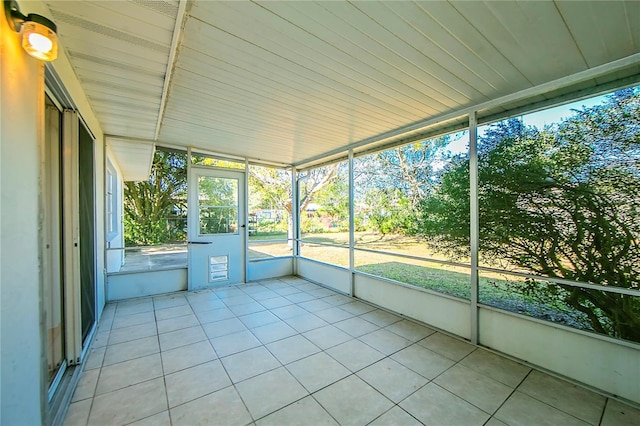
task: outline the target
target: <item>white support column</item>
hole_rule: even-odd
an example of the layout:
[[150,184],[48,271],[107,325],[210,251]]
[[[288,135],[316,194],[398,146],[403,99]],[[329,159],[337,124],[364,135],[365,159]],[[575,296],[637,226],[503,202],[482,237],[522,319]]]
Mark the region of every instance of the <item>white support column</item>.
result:
[[292,237],[293,239],[292,244],[293,266],[293,274],[297,276],[297,265],[299,254],[299,239],[300,235],[299,222],[298,183],[298,174],[297,170],[294,166],[291,171],[291,202],[292,228]]
[[246,283],[248,279],[249,275],[249,177],[250,171],[249,167],[249,162],[247,158],[245,158],[245,162],[244,197],[242,201],[245,207],[244,210],[244,216],[242,219],[244,224],[242,229],[244,230],[244,239],[243,237],[244,245],[244,277],[243,282]]
[[478,344],[478,261],[479,239],[479,218],[478,195],[478,164],[477,141],[477,120],[476,113],[474,112],[469,114],[469,151],[470,159],[469,163],[470,187],[470,247],[471,251],[470,302],[471,315],[470,330],[471,344]]
[[355,261],[354,256],[355,236],[354,213],[354,161],[353,150],[350,148],[348,156],[348,172],[349,204],[349,259],[350,281],[350,286],[349,295],[353,297],[354,295],[354,269]]

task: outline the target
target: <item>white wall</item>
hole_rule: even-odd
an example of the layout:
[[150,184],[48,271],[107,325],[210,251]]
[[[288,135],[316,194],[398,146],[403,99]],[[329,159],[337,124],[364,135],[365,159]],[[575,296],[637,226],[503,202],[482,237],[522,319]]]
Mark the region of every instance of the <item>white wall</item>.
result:
[[9,29],[2,10],[0,20],[0,236],[0,425],[27,424],[37,425],[43,423],[45,396],[45,375],[43,318],[41,312],[42,294],[39,263],[39,150],[44,141],[44,68],[42,62],[28,56],[22,48],[18,34]]
[[[0,17],[0,267],[0,424],[42,424],[46,422],[47,402],[47,374],[42,296],[40,248],[40,182],[41,176],[39,152],[44,140],[44,64],[26,54],[20,43],[19,35],[8,28],[4,15],[4,2]],[[105,303],[104,256],[104,158],[103,154],[104,138],[101,128],[61,46],[58,59],[52,65],[63,82],[88,127],[95,137],[96,237],[96,286],[97,310],[99,316]],[[23,13],[36,13],[52,18],[46,6],[41,0],[21,3]]]
[[247,282],[256,281],[284,276],[292,275],[293,271],[293,257],[287,257],[285,258],[277,258],[248,262],[247,273]]
[[470,339],[470,303],[452,298],[425,291],[415,287],[399,285],[366,275],[356,274],[354,278],[354,295],[359,298],[370,302],[382,307],[428,324],[466,339]]
[[[107,246],[110,250],[106,251],[106,269],[107,273],[119,272],[121,267],[124,263],[124,250],[112,250],[115,248],[120,248],[124,247],[124,228],[123,224],[124,206],[124,183],[121,171],[115,159],[108,146],[106,147],[107,155],[107,167],[111,166],[116,175],[116,180],[117,184],[116,193],[117,200],[115,213],[118,218],[118,227],[116,235],[107,242]],[[105,183],[105,192],[106,190],[106,181]]]
[[303,258],[296,258],[296,270],[298,275],[309,280],[320,284],[346,294],[350,293],[350,271],[342,268]]

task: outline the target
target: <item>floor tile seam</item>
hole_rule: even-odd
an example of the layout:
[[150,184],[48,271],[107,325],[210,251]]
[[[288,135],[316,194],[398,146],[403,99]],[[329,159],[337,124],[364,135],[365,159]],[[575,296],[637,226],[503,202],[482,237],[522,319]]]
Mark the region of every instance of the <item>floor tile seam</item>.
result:
[[[386,400],[393,405],[388,409],[394,408],[392,407],[399,404],[396,403],[375,387],[359,376],[355,373],[351,373],[313,392],[310,392],[310,394],[329,414],[331,414],[327,408],[322,405],[320,401],[315,398],[314,395],[331,386],[343,380],[345,380],[353,376],[357,379],[363,382]],[[339,425],[341,423],[336,420]]]
[[[394,351],[394,352],[387,354],[376,348],[370,344],[360,339],[363,337],[381,330],[382,329],[379,329],[368,333],[355,338],[353,338],[358,340],[366,345],[379,352],[380,352],[387,357],[390,357],[403,350],[415,344],[417,343],[410,343],[410,344],[399,349]],[[404,339],[407,340],[409,339]]]
[[[176,349],[191,345],[197,343],[210,340],[203,329],[203,333],[205,337],[195,341],[190,341],[187,343],[182,343],[177,346],[174,346],[164,349],[160,343],[160,352],[167,352]],[[181,330],[175,330],[178,331],[183,331]],[[160,336],[159,334],[158,337]]]
[[292,364],[307,358],[317,355],[322,352],[318,352],[308,356],[284,365],[283,366],[291,376],[295,378],[296,380],[310,395],[317,392],[338,382],[350,376],[355,374],[347,368],[348,374],[337,379],[328,384],[324,385],[320,388],[313,391],[310,391],[298,378],[288,367]]
[[[160,354],[162,354],[160,350],[154,352],[136,356],[113,363],[107,364],[104,363],[104,359],[101,368],[109,367],[120,364],[124,362],[126,362],[146,357],[151,355]],[[131,342],[126,342],[129,343]]]
[[[251,424],[255,425],[255,424],[258,419],[255,418],[254,415],[249,408],[249,407],[242,394],[233,382],[232,382],[231,386],[233,386],[234,390],[239,397],[244,406],[246,411],[249,415],[249,416],[252,420],[253,421],[247,424]],[[260,417],[261,418],[265,417],[279,410],[275,410],[275,411],[269,413],[264,416]],[[297,402],[298,400],[294,401]],[[253,376],[256,377],[258,376]]]
[[[156,329],[155,333],[147,336],[135,337],[137,338],[132,338],[129,340],[124,340],[119,342],[113,343],[111,343],[111,335],[108,341],[107,345],[103,346],[104,347],[112,347],[121,344],[135,342],[133,341],[149,338],[154,336],[158,336],[159,334],[157,331],[157,326],[154,328]],[[100,346],[98,346],[94,348],[100,348]]]
[[[168,394],[167,397],[167,409],[170,415],[171,424],[173,424],[173,420],[171,418],[171,411],[177,408],[182,406],[193,402],[229,388],[233,387],[240,397],[242,396],[239,393],[235,388],[233,383],[228,384],[228,385],[218,389],[199,396],[195,398],[191,399],[187,401],[184,401],[174,406],[170,406],[168,400]],[[165,394],[167,388],[165,382]],[[244,400],[243,403],[244,405]],[[245,407],[246,409],[246,404]]]
[[[162,378],[164,382],[165,375],[162,366],[161,362],[161,373],[158,375],[153,377],[147,378],[141,381],[134,383],[129,384],[121,387],[115,388],[106,392],[100,393],[97,392],[97,387],[99,380],[96,383],[96,388],[94,392],[94,398],[110,394],[111,393],[129,388],[133,386],[148,382],[157,379]],[[166,383],[165,385],[165,394],[166,392]],[[100,376],[103,375],[101,371]]]
[[157,322],[156,318],[155,320],[155,314],[154,317],[152,320],[134,324],[121,327],[111,328],[110,331],[119,330],[124,328],[128,328],[134,326],[142,325]]
[[[394,403],[394,405],[387,410],[382,413],[374,419],[370,421],[367,425],[371,424],[392,410],[397,407],[411,417],[417,422],[422,425],[424,425],[424,423],[422,422],[406,410],[399,405],[399,403]],[[405,398],[404,397],[403,402]]]
[[[539,398],[524,391],[519,389],[520,385],[524,382],[524,378],[523,380],[514,390],[547,406],[556,410],[560,411],[565,414],[574,418],[586,424],[595,426],[600,423],[592,423],[584,419],[578,417],[570,413],[559,407],[553,405],[540,399]],[[601,414],[601,418],[604,413],[604,408]],[[535,370],[532,368],[531,372]],[[529,376],[530,372],[525,378]],[[604,405],[606,407],[606,401]],[[609,398],[604,397],[608,400]]]
[[603,421],[606,410],[610,400],[610,398],[606,397],[604,406],[603,407],[601,414],[600,412],[600,417],[598,422],[597,425],[600,426],[601,426]]
[[[390,357],[388,356],[374,348],[371,348],[374,350],[384,356],[381,358],[359,369],[354,371],[349,367],[333,356],[328,352],[325,350],[322,351],[326,353],[326,354],[339,363],[343,366],[353,374],[356,374],[361,371],[369,367],[374,364],[379,362],[385,359]],[[350,341],[347,341],[335,346],[334,347],[334,348],[343,344],[345,344],[349,342]]]
[[[130,384],[126,386],[111,390],[107,392],[99,394],[95,394],[93,398],[94,400],[97,398],[101,398],[114,393],[128,389],[132,387],[153,381],[162,378],[164,383],[165,380],[164,377],[166,375],[162,374],[161,375],[154,377],[146,379],[136,383]],[[166,395],[166,383],[165,385],[165,397]]]
[[164,362],[162,366],[163,368],[163,375],[164,376],[166,381],[166,376],[169,376],[177,373],[182,372],[191,368],[197,367],[211,362],[217,361],[221,360],[217,357],[217,353],[214,359],[206,360],[207,361],[198,362],[187,367],[181,368],[177,370],[173,371],[167,373],[164,368]]
[[160,307],[155,307],[155,304],[153,310],[154,312],[165,311],[163,310],[178,308],[186,306],[190,308],[191,310],[191,307],[188,301],[185,300],[185,303],[175,305]]
[[437,379],[458,364],[456,363],[439,374],[430,381],[434,383],[433,384],[462,400],[475,407],[487,414],[489,414],[492,418],[495,414],[513,394],[516,390],[516,388],[507,385],[503,383],[489,377],[485,376],[494,381],[502,385],[507,387],[511,390],[508,395],[499,405],[493,412],[489,412],[483,408],[480,407],[462,396],[457,394],[440,384],[436,382],[436,378]]

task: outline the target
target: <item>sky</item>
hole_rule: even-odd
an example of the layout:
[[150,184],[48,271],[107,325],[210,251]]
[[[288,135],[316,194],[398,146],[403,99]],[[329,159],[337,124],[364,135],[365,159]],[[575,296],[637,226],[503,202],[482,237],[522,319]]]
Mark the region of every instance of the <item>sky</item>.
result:
[[[562,119],[569,117],[573,114],[572,110],[581,109],[584,107],[590,107],[602,103],[606,95],[595,97],[547,109],[533,113],[522,115],[523,124],[536,126],[541,129],[546,125],[550,125],[555,123],[559,123]],[[459,154],[467,151],[468,143],[468,139],[467,132],[463,132],[452,135],[452,142],[446,147],[454,154]],[[482,136],[488,125],[478,126],[478,135]]]

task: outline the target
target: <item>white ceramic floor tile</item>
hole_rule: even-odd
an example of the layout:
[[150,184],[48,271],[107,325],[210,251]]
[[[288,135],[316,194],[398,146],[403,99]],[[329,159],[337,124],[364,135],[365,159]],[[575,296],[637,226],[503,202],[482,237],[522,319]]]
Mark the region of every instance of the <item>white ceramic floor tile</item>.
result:
[[86,426],[89,417],[90,411],[92,404],[92,399],[85,399],[80,401],[74,402],[70,404],[65,418],[62,426]]
[[453,361],[418,345],[415,344],[392,355],[391,358],[428,379],[433,379],[455,364]]
[[354,315],[348,312],[343,310],[339,307],[333,307],[331,308],[315,312],[315,315],[329,323],[334,323],[348,319],[354,316]]
[[433,383],[429,383],[400,403],[400,407],[406,411],[426,425],[483,425],[490,417],[490,415]]
[[213,298],[207,300],[203,299],[195,301],[190,302],[191,307],[194,312],[203,312],[218,309],[222,309],[227,307],[221,300],[216,297],[218,296],[213,296]]
[[90,425],[125,424],[133,422],[167,410],[167,401],[163,377],[152,380],[102,395],[96,396],[93,401],[88,423]]
[[220,358],[250,349],[261,345],[260,341],[249,331],[242,331],[237,333],[232,334],[212,339],[211,338],[211,343],[217,354]]
[[168,410],[145,418],[129,424],[128,426],[171,426],[171,422]]
[[403,319],[399,316],[395,315],[383,310],[377,309],[369,312],[360,316],[361,318],[373,323],[381,327],[385,327],[399,321]]
[[394,404],[361,379],[354,375],[352,375],[314,394],[314,398],[342,425],[364,425],[370,422],[391,408]]
[[298,332],[283,321],[278,321],[280,322],[273,323],[263,326],[251,329],[251,331],[263,344],[267,344],[278,340],[298,334]]
[[264,346],[255,348],[222,358],[221,361],[232,381],[236,383],[258,375],[279,367],[282,365]]
[[360,370],[376,362],[385,357],[385,355],[362,342],[354,339],[328,349],[326,352],[332,357],[353,372]]
[[354,337],[358,337],[372,332],[377,330],[380,328],[378,326],[359,317],[354,317],[332,324],[338,328]]
[[193,312],[190,306],[185,302],[185,304],[178,306],[170,307],[158,310],[156,310],[155,314],[157,320],[162,320],[182,316],[192,314]]
[[383,329],[381,329],[359,337],[360,340],[371,346],[386,355],[390,355],[412,344],[410,341],[396,334]]
[[347,303],[340,306],[340,309],[344,310],[354,315],[361,315],[366,313],[378,309],[366,303],[355,301],[353,302]]
[[74,392],[71,402],[75,402],[89,398],[91,398],[94,396],[97,382],[100,374],[100,369],[94,369],[81,372],[82,375]]
[[244,304],[230,306],[229,309],[237,316],[241,316],[259,312],[266,311],[265,307],[256,301],[252,301],[252,302]]
[[238,319],[234,317],[224,320],[203,324],[202,327],[208,337],[211,339],[224,336],[235,333],[248,330],[247,329],[244,324]]
[[386,327],[385,329],[401,336],[413,342],[416,342],[426,337],[435,333],[435,330],[405,319],[394,323]]
[[249,296],[243,293],[241,295],[224,298],[221,299],[225,304],[228,307],[240,305],[244,304],[253,303],[256,301]]
[[281,321],[280,319],[269,311],[263,311],[259,312],[238,317],[238,318],[246,327],[250,329],[263,326],[272,323]]
[[214,425],[237,426],[243,426],[251,423],[252,419],[236,390],[231,386],[226,388],[173,408],[170,409],[172,424],[174,426]]
[[388,398],[397,403],[401,401],[428,383],[428,379],[407,368],[393,360],[389,358],[386,358],[358,372],[357,375]]
[[231,385],[231,381],[219,360],[215,360],[202,364],[167,375],[165,377],[169,407],[174,407],[224,388]]
[[200,312],[196,312],[196,315],[201,324],[225,320],[231,318],[235,318],[235,314],[227,308],[220,309],[216,309],[207,311]]
[[601,424],[601,426],[636,426],[640,425],[640,409],[629,406],[613,399],[608,399],[604,412]]
[[455,361],[459,361],[468,355],[476,349],[476,347],[470,344],[446,335],[442,333],[435,333],[418,342],[420,345]]
[[144,312],[148,312],[153,311],[153,303],[149,298],[144,300],[140,300],[129,302],[121,302],[117,303],[117,307],[114,314],[121,315],[130,315]]
[[280,319],[285,320],[301,315],[304,315],[308,313],[308,311],[295,304],[291,304],[293,305],[288,305],[276,308],[271,310],[272,313],[280,318]]
[[268,309],[273,309],[294,304],[291,301],[281,296],[278,296],[278,297],[266,299],[264,300],[260,300],[259,303]]
[[420,422],[398,406],[395,406],[368,425],[373,426],[386,426],[390,425],[397,426],[421,426],[422,424]]
[[157,329],[156,324],[152,322],[129,327],[112,330],[109,339],[109,345],[113,345],[143,338],[157,335]]
[[582,426],[588,425],[587,423],[520,392],[516,391],[502,406],[495,414],[494,417],[511,426],[545,425]]
[[597,425],[600,421],[606,401],[605,397],[549,375],[533,370],[518,388],[519,391],[550,405],[587,422],[593,425]]
[[286,365],[287,370],[311,393],[329,385],[351,374],[349,370],[324,352],[321,352]]
[[[333,306],[322,300],[315,299],[309,301],[298,304],[298,306],[310,312],[314,312],[322,310],[331,308]],[[310,293],[310,294],[315,295],[315,294]]]
[[174,331],[196,326],[200,324],[197,318],[194,314],[190,314],[184,316],[176,317],[164,320],[157,321],[157,330],[160,334]]
[[493,414],[511,394],[515,390],[499,382],[468,368],[458,364],[453,366],[435,379],[434,382],[438,385],[488,413]]
[[85,362],[84,363],[84,371],[99,368],[102,366],[104,358],[106,351],[106,346],[101,348],[94,348],[90,349],[89,353]]
[[313,314],[309,313],[309,314],[297,316],[284,321],[288,324],[298,332],[303,333],[315,329],[328,325],[328,323]]
[[327,325],[327,326],[319,328],[303,333],[304,336],[317,346],[324,350],[352,339],[352,337],[346,333],[331,325]]
[[168,374],[214,360],[218,358],[209,341],[203,341],[194,344],[183,346],[167,351],[161,352],[164,374]]
[[307,391],[302,387],[290,373],[282,367],[236,384],[235,386],[249,410],[254,419],[258,419],[282,408],[308,395]]
[[338,426],[338,423],[310,396],[285,407],[255,422],[257,426],[299,426],[302,424],[317,426]]
[[288,364],[316,353],[320,351],[319,348],[304,337],[300,335],[290,337],[265,345],[273,355],[283,364]]
[[145,338],[139,339],[132,341],[108,346],[105,353],[103,366],[105,366],[157,353],[160,351],[157,335]]
[[531,369],[523,365],[482,349],[477,349],[460,361],[460,364],[465,366],[511,387],[515,387],[519,385]]
[[99,395],[162,376],[163,372],[160,354],[155,354],[143,357],[108,366],[102,368],[95,392],[98,396]]
[[196,326],[161,334],[159,336],[161,351],[165,351],[169,350],[208,339],[202,327],[200,325]]
[[149,312],[136,313],[136,314],[117,316],[115,317],[111,328],[112,330],[120,328],[124,328],[146,323],[151,323],[155,322],[155,316],[153,311],[147,311]]
[[155,310],[161,310],[181,306],[188,305],[188,301],[182,292],[178,294],[172,294],[154,297],[153,300]]

